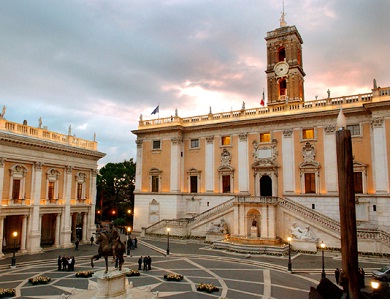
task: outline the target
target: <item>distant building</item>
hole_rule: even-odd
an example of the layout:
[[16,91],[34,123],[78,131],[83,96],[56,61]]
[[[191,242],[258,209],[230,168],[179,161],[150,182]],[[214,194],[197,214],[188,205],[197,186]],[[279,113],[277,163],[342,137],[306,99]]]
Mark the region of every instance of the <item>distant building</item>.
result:
[[267,33],[267,106],[246,109],[243,102],[242,110],[182,118],[178,116],[148,120],[140,118],[138,129],[132,131],[137,137],[137,145],[134,229],[149,233],[165,234],[165,227],[171,227],[170,234],[204,237],[217,220],[224,219],[231,237],[252,237],[252,223],[258,226],[257,237],[265,239],[286,238],[291,232],[292,224],[301,228],[309,227],[318,240],[327,241],[327,247],[340,248],[338,186],[336,152],[336,119],[341,108],[347,120],[347,129],[351,130],[354,159],[354,181],[358,234],[359,252],[389,252],[390,212],[389,184],[390,164],[390,87],[380,88],[374,83],[372,89],[361,94],[332,98],[328,90],[328,98],[304,101],[304,72],[301,36],[295,26],[287,26],[282,17],[281,27]]
[[[73,241],[77,238],[84,242],[89,242],[91,235],[95,230],[95,212],[97,161],[106,155],[97,151],[97,142],[84,140],[71,135],[71,127],[67,135],[53,132],[41,127],[41,119],[38,127],[27,126],[27,120],[22,124],[12,122],[4,119],[5,108],[0,118],[0,194],[1,198],[0,215],[0,257],[4,255],[5,250],[13,249],[14,241],[18,250],[23,253],[35,253],[41,251],[42,246],[52,246],[60,248],[71,246]],[[13,232],[18,233],[14,239]]]

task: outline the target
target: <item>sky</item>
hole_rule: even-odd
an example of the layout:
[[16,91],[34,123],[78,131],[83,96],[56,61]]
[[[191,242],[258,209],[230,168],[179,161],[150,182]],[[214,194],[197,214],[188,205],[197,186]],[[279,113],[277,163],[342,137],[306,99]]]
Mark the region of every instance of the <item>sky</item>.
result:
[[[38,120],[51,131],[67,134],[70,125],[75,136],[92,141],[95,133],[99,151],[107,154],[98,162],[99,168],[110,162],[116,163],[131,159],[136,160],[136,136],[130,132],[137,129],[140,114],[144,120],[158,118],[150,113],[159,105],[161,118],[172,116],[177,108],[180,118],[208,114],[210,106],[213,113],[240,110],[244,101],[247,108],[259,107],[263,89],[266,96],[266,33],[280,27],[279,21],[283,7],[283,0],[114,0],[65,0],[61,1],[45,0],[2,0],[0,6],[0,107],[6,106],[5,120],[20,123],[27,119],[28,125],[38,127]],[[289,26],[296,26],[303,40],[303,65],[305,73],[305,100],[325,99],[329,89],[332,97],[371,92],[374,78],[381,87],[390,86],[390,0],[284,0],[285,20]]]

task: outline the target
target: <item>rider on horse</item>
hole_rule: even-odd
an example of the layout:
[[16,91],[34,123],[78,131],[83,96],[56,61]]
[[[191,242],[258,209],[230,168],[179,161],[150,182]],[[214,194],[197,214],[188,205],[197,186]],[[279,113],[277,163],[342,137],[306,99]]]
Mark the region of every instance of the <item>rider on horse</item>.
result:
[[114,263],[116,259],[116,253],[115,249],[117,245],[119,240],[120,240],[120,235],[118,231],[113,225],[114,224],[110,223],[109,228],[110,228],[109,233],[111,245],[113,257],[112,263]]

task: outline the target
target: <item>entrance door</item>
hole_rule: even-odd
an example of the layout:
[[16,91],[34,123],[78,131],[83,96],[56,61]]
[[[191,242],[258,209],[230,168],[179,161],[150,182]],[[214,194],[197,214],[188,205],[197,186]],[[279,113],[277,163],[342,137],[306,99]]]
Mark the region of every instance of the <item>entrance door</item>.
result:
[[272,179],[268,176],[262,176],[260,180],[260,195],[263,196],[272,196]]

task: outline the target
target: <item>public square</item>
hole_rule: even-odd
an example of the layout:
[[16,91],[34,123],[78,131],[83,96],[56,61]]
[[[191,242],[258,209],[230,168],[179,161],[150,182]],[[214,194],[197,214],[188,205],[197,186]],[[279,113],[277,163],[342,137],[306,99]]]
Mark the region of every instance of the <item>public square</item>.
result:
[[[210,245],[201,241],[170,239],[169,244],[170,255],[166,257],[167,245],[167,238],[139,238],[138,247],[131,251],[131,256],[127,256],[123,267],[135,270],[139,268],[137,261],[140,256],[150,255],[152,259],[152,267],[150,271],[140,271],[140,277],[127,277],[133,286],[131,295],[135,298],[198,299],[220,298],[243,299],[260,298],[299,299],[308,298],[310,287],[316,287],[321,277],[322,257],[321,251],[316,254],[292,253],[292,273],[287,272],[288,256],[283,257],[266,255],[249,255],[217,250],[212,249]],[[98,245],[82,244],[76,252],[74,248],[62,249],[45,249],[42,253],[31,255],[16,255],[16,268],[10,268],[12,253],[6,255],[0,262],[0,288],[16,288],[16,298],[32,299],[43,298],[83,298],[94,293],[86,294],[89,281],[97,280],[93,278],[75,278],[75,272],[92,269],[90,263],[91,256],[97,253]],[[366,290],[370,290],[370,273],[384,265],[389,265],[389,258],[359,257],[359,264],[366,272]],[[341,256],[339,252],[326,252],[324,254],[325,270],[328,278],[334,283],[334,269],[341,266]],[[76,262],[74,272],[58,271],[57,266],[58,255],[75,256]],[[27,279],[40,275],[52,278],[49,284],[32,286]],[[208,293],[197,291],[196,286],[200,283],[211,283],[219,288],[218,292]],[[163,276],[168,273],[182,274],[185,278],[181,282],[165,281]],[[96,271],[104,269],[104,258],[94,262]],[[114,264],[110,263],[109,270],[114,270]]]

